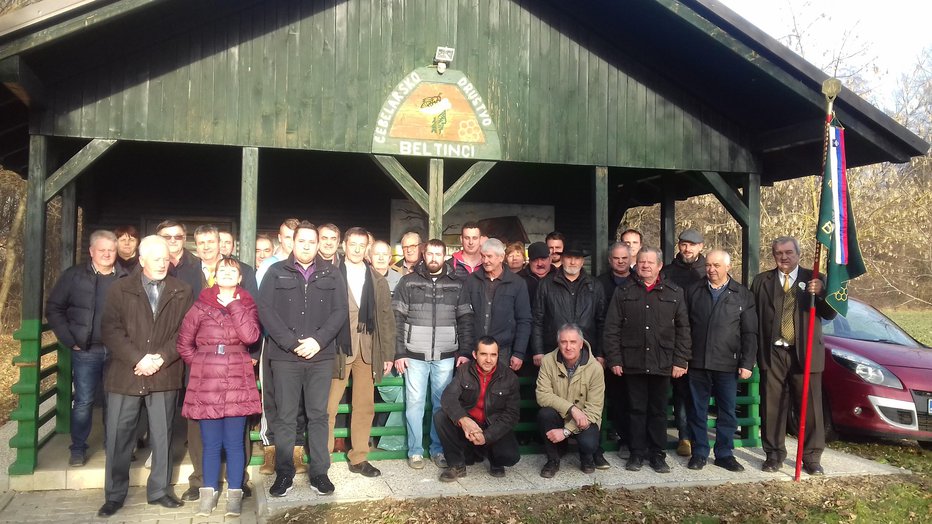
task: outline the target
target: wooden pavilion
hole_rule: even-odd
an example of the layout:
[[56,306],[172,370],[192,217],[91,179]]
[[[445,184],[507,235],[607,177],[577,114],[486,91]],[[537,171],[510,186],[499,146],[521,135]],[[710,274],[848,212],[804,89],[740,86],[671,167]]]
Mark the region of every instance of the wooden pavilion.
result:
[[[712,192],[742,226],[744,282],[758,271],[760,186],[819,172],[822,155],[824,73],[713,0],[184,0],[40,0],[0,18],[0,164],[28,179],[24,283],[18,392],[15,474],[30,473],[35,466],[41,425],[55,418],[61,432],[70,406],[70,382],[59,380],[57,413],[39,414],[39,405],[57,392],[39,390],[41,379],[56,372],[70,378],[68,364],[41,370],[41,347],[46,203],[62,196],[64,265],[72,264],[82,242],[76,235],[77,209],[83,209],[84,231],[133,222],[146,234],[161,217],[225,217],[236,227],[244,260],[252,260],[256,229],[273,229],[287,215],[369,228],[378,238],[388,238],[390,200],[408,198],[427,218],[429,236],[441,235],[444,215],[459,202],[553,205],[555,228],[591,246],[595,271],[604,267],[606,249],[626,208],[661,203],[662,249],[673,256],[674,201]],[[904,161],[927,152],[928,144],[846,89],[834,105],[848,132],[848,166]]]

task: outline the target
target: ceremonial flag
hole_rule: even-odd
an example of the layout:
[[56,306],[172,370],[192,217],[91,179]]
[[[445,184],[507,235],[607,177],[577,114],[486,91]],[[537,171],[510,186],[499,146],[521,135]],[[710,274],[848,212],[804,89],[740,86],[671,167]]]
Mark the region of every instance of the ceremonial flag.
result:
[[826,126],[825,157],[817,235],[817,241],[827,248],[828,252],[826,271],[826,302],[842,315],[846,316],[848,304],[848,281],[865,273],[866,271],[858,244],[854,217],[848,191],[846,172],[844,129],[832,116],[828,116]]

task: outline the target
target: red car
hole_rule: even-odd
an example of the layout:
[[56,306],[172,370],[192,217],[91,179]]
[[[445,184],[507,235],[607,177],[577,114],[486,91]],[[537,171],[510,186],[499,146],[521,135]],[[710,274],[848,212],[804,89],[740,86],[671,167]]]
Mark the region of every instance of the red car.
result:
[[917,440],[923,448],[932,449],[932,349],[918,342],[883,314],[864,303],[851,298],[847,317],[837,316],[835,320],[823,322],[826,357],[823,379],[823,402],[827,438],[839,433],[845,434]]

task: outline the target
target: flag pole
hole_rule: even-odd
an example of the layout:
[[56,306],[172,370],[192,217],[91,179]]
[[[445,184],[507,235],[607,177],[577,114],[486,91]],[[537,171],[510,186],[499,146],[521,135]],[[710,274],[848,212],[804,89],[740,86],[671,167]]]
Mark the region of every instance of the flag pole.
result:
[[[810,293],[809,317],[806,340],[806,347],[802,395],[800,403],[800,415],[794,481],[800,481],[805,438],[807,411],[809,400],[809,395],[812,347],[814,334],[814,326],[817,321],[816,314],[816,293]],[[827,160],[829,134],[829,130],[833,117],[833,104],[841,89],[841,82],[836,78],[831,78],[824,81],[822,85],[822,91],[826,100],[826,118],[824,135],[823,158],[823,177]],[[817,238],[812,273],[814,279],[818,279],[820,275],[821,244]],[[813,406],[813,409],[821,409],[821,406]]]

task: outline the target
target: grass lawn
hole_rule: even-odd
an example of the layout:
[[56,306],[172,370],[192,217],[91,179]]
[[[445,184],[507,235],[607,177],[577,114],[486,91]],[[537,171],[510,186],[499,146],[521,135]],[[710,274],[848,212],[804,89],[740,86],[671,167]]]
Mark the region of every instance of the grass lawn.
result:
[[928,346],[932,346],[932,311],[926,310],[885,310],[883,312],[918,341]]

